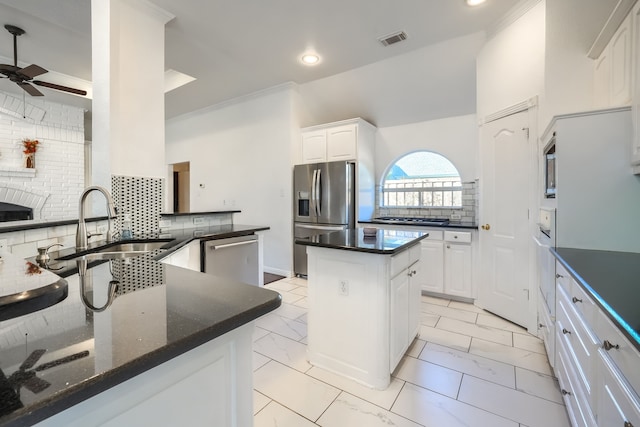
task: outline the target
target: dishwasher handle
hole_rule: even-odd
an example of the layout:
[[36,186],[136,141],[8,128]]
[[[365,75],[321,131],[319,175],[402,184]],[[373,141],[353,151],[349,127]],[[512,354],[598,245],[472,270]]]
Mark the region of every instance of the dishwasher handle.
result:
[[216,250],[231,247],[243,245],[252,244],[257,243],[257,240],[249,240],[247,241],[246,241],[231,243],[217,245],[213,245],[209,246],[210,251],[211,250]]

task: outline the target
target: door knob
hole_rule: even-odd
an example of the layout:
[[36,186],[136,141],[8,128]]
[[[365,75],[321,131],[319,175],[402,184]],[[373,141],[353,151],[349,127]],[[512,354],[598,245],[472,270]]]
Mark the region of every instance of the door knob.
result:
[[486,225],[482,225],[481,228],[484,230],[490,230],[490,225],[488,224],[484,224]]

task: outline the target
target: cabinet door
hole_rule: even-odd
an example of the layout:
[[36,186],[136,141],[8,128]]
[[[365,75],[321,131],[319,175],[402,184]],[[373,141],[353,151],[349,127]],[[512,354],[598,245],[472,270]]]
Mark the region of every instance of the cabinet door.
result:
[[408,307],[410,291],[409,288],[409,277],[407,269],[403,269],[398,275],[391,279],[390,296],[390,373],[394,370],[406,351],[409,332],[409,318]]
[[609,45],[595,61],[594,66],[594,108],[607,108],[610,104],[610,58]]
[[439,293],[443,293],[444,289],[444,264],[443,241],[423,240],[421,243],[421,254],[420,259],[423,267],[421,272],[417,279],[421,286],[422,290]]
[[633,173],[640,174],[640,55],[639,51],[640,47],[640,3],[637,3],[632,12],[634,29],[633,34],[634,39],[633,46],[633,82],[634,92],[632,105],[633,109],[633,118],[634,130],[631,163],[635,168]]
[[421,284],[422,268],[421,270],[422,261],[418,260],[409,267],[409,299],[408,303],[409,305],[408,310],[409,314],[408,319],[408,334],[407,341],[409,345],[419,332],[421,303]]
[[307,132],[302,134],[302,163],[313,163],[324,162],[328,159],[326,158],[327,144],[327,134],[326,130],[322,130],[316,131]]
[[631,101],[631,44],[632,38],[631,13],[622,23],[614,35],[610,43],[610,56],[611,60],[610,71],[610,91],[611,93],[610,102],[611,106],[629,105]]
[[357,151],[357,124],[351,124],[327,129],[327,148],[326,153],[328,161],[353,160],[356,159]]
[[472,297],[472,262],[471,245],[446,243],[445,249],[444,262],[445,277],[444,290],[445,294],[467,297]]

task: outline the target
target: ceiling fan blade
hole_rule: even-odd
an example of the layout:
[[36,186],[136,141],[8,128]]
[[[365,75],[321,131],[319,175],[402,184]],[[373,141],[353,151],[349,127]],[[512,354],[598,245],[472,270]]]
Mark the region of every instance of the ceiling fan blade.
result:
[[57,90],[71,93],[84,96],[88,93],[87,92],[83,90],[68,87],[51,83],[35,80],[34,80],[30,82],[32,83],[41,86]]
[[11,73],[16,71],[20,68],[13,65],[7,64],[0,64],[0,72],[5,73]]
[[26,78],[31,79],[37,76],[48,72],[49,71],[37,65],[33,64],[30,65],[19,70],[18,73],[22,75],[28,77]]
[[85,350],[80,352],[54,360],[50,362],[44,363],[38,366],[33,370],[37,371],[42,371],[48,369],[76,360],[86,357],[90,354],[88,350]]
[[16,82],[19,86],[23,88],[26,92],[33,96],[44,96],[44,94],[42,93],[37,89],[28,83],[26,82]]
[[19,368],[21,370],[25,370],[31,368],[42,356],[46,351],[45,349],[38,349],[33,351],[21,365]]
[[33,393],[36,394],[48,388],[52,384],[47,381],[34,376],[27,380],[22,383],[22,385]]

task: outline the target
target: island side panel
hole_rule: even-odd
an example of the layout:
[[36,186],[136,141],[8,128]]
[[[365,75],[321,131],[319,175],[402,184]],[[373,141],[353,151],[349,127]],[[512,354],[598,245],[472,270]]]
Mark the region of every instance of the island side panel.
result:
[[339,374],[346,376],[366,385],[379,389],[385,389],[390,383],[390,333],[389,274],[390,256],[352,251],[314,247],[308,246],[307,250],[308,262],[308,299],[309,303],[308,324],[308,354],[310,363]]
[[253,425],[252,338],[254,323],[250,322],[215,339],[113,387],[71,408],[57,414],[35,425],[36,427],[63,426],[69,427],[167,425],[241,427]]

